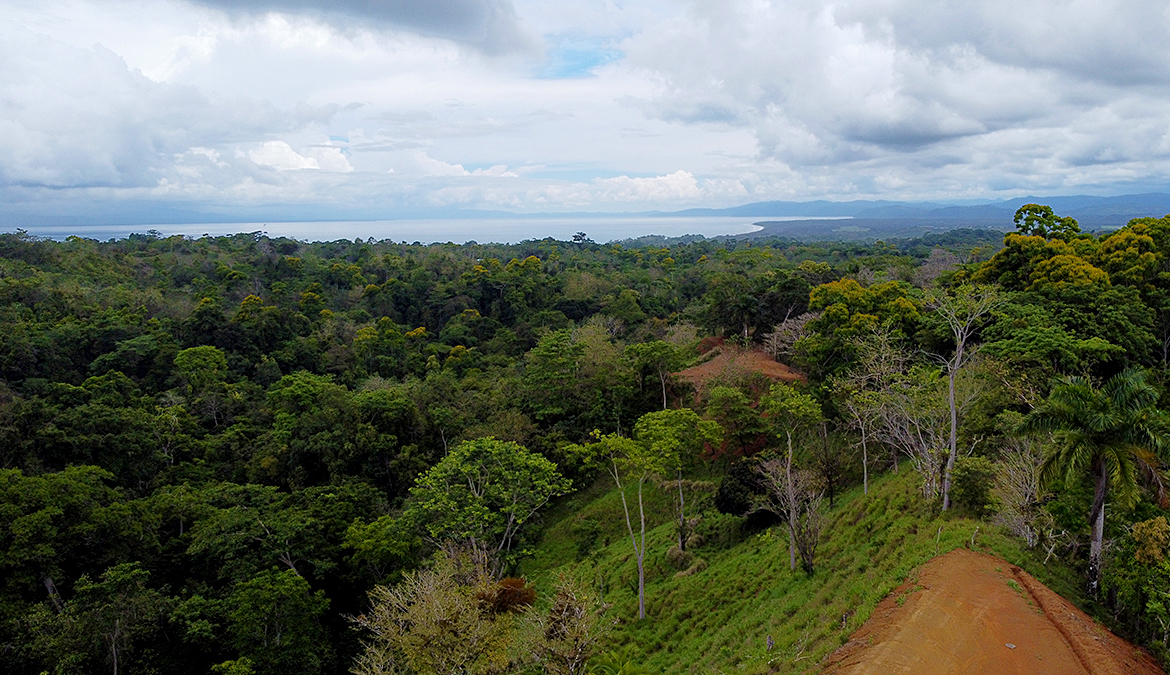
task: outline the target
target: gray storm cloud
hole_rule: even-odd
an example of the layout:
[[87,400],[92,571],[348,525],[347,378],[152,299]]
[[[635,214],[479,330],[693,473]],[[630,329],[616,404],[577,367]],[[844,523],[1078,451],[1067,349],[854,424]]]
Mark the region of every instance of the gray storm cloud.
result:
[[371,23],[405,28],[427,35],[446,38],[476,46],[489,53],[498,54],[531,48],[533,42],[522,28],[510,0],[192,0],[198,4],[214,7],[233,13],[247,13],[278,12],[310,15],[341,22],[355,22],[366,25]]

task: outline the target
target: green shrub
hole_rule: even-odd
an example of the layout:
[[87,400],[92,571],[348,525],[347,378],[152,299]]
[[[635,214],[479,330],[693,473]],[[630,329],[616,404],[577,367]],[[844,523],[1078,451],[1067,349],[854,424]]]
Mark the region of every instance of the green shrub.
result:
[[957,458],[952,474],[953,482],[951,490],[951,497],[956,504],[977,514],[985,513],[992,501],[991,490],[996,474],[995,465],[985,457],[977,456]]

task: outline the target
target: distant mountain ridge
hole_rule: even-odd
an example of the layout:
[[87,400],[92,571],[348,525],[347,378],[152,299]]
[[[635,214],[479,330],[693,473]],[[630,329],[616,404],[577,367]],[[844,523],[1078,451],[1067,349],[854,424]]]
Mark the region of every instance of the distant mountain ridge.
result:
[[1152,193],[1103,197],[1084,195],[1043,197],[1032,196],[982,203],[911,202],[887,200],[831,201],[827,200],[758,202],[723,208],[692,208],[675,211],[531,213],[445,207],[413,208],[339,207],[335,205],[276,204],[262,206],[231,208],[208,205],[183,205],[149,201],[39,212],[37,204],[10,204],[0,211],[0,227],[58,227],[102,225],[363,221],[415,219],[479,219],[506,220],[628,217],[712,217],[809,219],[824,218],[850,218],[869,221],[892,220],[920,224],[928,229],[967,227],[1011,227],[1013,212],[1025,203],[1049,204],[1058,214],[1073,216],[1088,230],[1117,228],[1136,217],[1170,215],[1170,193]]
[[689,209],[672,212],[648,212],[636,215],[732,217],[846,217],[869,220],[918,220],[965,221],[965,226],[1010,225],[1015,211],[1024,204],[1035,203],[1050,205],[1058,214],[1075,217],[1085,229],[1102,229],[1122,226],[1132,218],[1147,216],[1160,217],[1170,213],[1170,193],[1150,193],[1105,197],[1083,195],[1051,197],[1029,196],[977,205],[952,205],[930,202],[908,202],[863,200],[836,202],[821,200],[802,202],[772,201],[755,203],[720,209]]

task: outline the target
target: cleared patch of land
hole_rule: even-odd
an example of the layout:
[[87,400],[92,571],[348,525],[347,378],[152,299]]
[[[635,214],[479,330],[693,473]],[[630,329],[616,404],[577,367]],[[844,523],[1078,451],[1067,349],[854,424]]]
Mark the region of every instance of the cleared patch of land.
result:
[[751,373],[759,373],[773,380],[789,382],[804,380],[804,376],[786,365],[776,361],[767,353],[757,350],[738,349],[726,346],[720,346],[718,355],[697,365],[674,374],[678,379],[691,383],[697,390],[701,390],[711,381],[733,381],[738,378]]
[[927,563],[876,607],[871,617],[829,660],[821,675],[859,675],[897,673],[915,675],[996,673],[1006,675],[1165,675],[1149,655],[1105,629],[1026,572],[1000,558],[959,548]]

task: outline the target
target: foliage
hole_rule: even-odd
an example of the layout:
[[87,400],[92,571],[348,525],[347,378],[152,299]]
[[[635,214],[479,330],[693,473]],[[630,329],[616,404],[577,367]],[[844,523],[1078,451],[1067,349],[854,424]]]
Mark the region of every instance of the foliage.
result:
[[957,458],[953,474],[954,483],[953,492],[954,502],[959,506],[968,510],[977,516],[983,513],[992,503],[992,487],[996,472],[996,465],[985,457],[975,455]]
[[418,523],[434,542],[454,540],[487,547],[503,561],[512,562],[514,545],[519,541],[525,525],[548,500],[567,493],[572,482],[562,477],[553,463],[515,443],[489,438],[461,442],[450,454],[419,478],[416,486],[411,489],[411,501],[405,513],[406,518]]
[[364,650],[353,671],[361,675],[379,675],[403,672],[440,675],[473,675],[500,671],[509,664],[508,648],[514,623],[510,614],[483,613],[479,598],[492,592],[493,583],[485,560],[467,550],[440,551],[431,568],[407,574],[396,587],[376,586],[370,593],[371,610],[355,619],[355,623],[368,633]]
[[[883,554],[853,541],[869,558],[834,543],[845,520],[834,507],[816,551],[816,577],[850,578],[839,592],[811,595],[770,572],[776,542],[755,540],[775,520],[737,517],[764,493],[750,465],[710,450],[754,453],[792,444],[793,468],[813,471],[831,499],[910,456],[926,476],[938,476],[937,451],[951,445],[941,377],[924,353],[952,354],[933,294],[953,297],[968,284],[996,285],[1001,301],[977,332],[987,360],[958,371],[956,448],[994,461],[995,519],[1048,559],[1081,562],[1093,492],[1084,480],[1037,483],[1038,458],[1050,452],[1050,434],[1017,438],[992,421],[1001,410],[1022,414],[1049,398],[1050,383],[1072,373],[1103,383],[1126,368],[1164,366],[1170,353],[1170,218],[1143,218],[1101,237],[1079,232],[1071,221],[1033,204],[992,259],[998,232],[970,230],[902,241],[837,243],[687,238],[602,246],[588,240],[428,246],[366,240],[307,243],[255,233],[195,239],[147,234],[106,242],[0,234],[0,631],[0,670],[17,674],[112,670],[103,629],[113,597],[150,598],[160,612],[139,615],[117,645],[120,670],[178,673],[349,670],[360,647],[343,617],[360,614],[371,586],[400,582],[428,561],[435,540],[454,534],[505,543],[499,570],[581,557],[577,585],[615,604],[612,617],[634,616],[639,587],[650,622],[619,624],[600,651],[639,641],[623,662],[670,670],[750,668],[827,648],[838,637],[776,633],[781,650],[740,658],[744,637],[757,645],[761,631],[745,580],[772,580],[780,611],[802,626],[839,624],[828,612],[862,603],[849,584]],[[808,381],[779,394],[800,394],[819,407],[820,422],[793,418],[775,398],[725,387],[698,401],[670,378],[694,357],[695,325],[753,350],[761,343],[803,370]],[[468,478],[479,460],[448,459],[490,436],[524,459],[519,491],[546,497],[512,502],[501,484]],[[902,476],[900,501],[868,501],[862,523],[899,530],[899,517],[935,517]],[[1163,514],[1155,500],[1112,505],[1102,530],[1123,549],[1134,526]],[[1144,596],[1121,591],[1111,613],[1153,647],[1160,643]],[[663,557],[672,546],[693,561],[678,579]],[[713,578],[728,609],[698,608]],[[683,646],[691,623],[705,625],[706,636]],[[1119,557],[1104,555],[1105,578],[1124,567]],[[858,473],[847,451],[860,441],[864,463]],[[601,467],[625,489],[605,492]],[[751,549],[752,567],[727,561]],[[569,477],[586,491],[562,497]],[[921,533],[918,551],[934,550],[930,533]],[[676,619],[670,609],[687,605],[692,618]]]
[[323,640],[324,634],[318,620],[330,604],[322,591],[313,592],[308,583],[294,571],[271,569],[239,583],[229,599],[231,608],[227,613],[228,629],[240,654],[251,661],[255,672],[262,675],[294,671],[308,673],[318,672],[328,656],[328,643]]
[[1024,420],[1023,429],[1031,432],[1048,431],[1054,433],[1055,442],[1042,467],[1043,478],[1051,485],[1060,482],[1068,487],[1088,475],[1095,484],[1095,494],[1088,520],[1092,528],[1089,577],[1091,590],[1096,590],[1101,572],[1106,495],[1110,490],[1121,505],[1133,505],[1140,493],[1140,479],[1151,479],[1160,501],[1165,503],[1163,467],[1170,443],[1166,435],[1170,421],[1164,412],[1156,408],[1157,392],[1149,383],[1145,371],[1131,369],[1114,376],[1099,389],[1086,379],[1070,377],[1054,387],[1047,400]]

